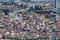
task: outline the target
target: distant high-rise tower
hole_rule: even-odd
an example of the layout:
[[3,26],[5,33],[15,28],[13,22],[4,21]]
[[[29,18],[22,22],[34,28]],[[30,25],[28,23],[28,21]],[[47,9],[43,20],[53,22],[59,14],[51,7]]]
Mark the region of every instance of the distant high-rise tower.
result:
[[17,3],[21,2],[21,0],[14,0],[15,3]]
[[56,11],[59,11],[60,9],[60,0],[55,0],[55,5]]
[[10,0],[10,2],[14,2],[14,0]]

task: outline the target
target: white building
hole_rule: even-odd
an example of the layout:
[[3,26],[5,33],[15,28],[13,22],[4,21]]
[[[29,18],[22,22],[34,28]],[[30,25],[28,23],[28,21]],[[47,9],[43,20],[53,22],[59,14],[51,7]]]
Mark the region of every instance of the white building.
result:
[[60,0],[55,0],[56,11],[60,11]]
[[14,2],[18,3],[22,1],[20,0],[14,0]]

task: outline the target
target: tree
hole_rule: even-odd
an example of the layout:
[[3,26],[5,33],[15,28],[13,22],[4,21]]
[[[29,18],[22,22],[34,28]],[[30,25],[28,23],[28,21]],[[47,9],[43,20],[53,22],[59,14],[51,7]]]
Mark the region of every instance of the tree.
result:
[[9,15],[10,10],[8,9],[3,9],[2,11],[6,14],[4,15]]
[[35,5],[35,10],[43,10],[43,8],[41,6],[37,5]]

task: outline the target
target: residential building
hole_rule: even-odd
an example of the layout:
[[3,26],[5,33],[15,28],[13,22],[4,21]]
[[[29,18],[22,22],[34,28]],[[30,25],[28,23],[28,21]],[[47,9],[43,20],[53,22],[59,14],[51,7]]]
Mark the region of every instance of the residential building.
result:
[[55,9],[56,11],[60,11],[60,0],[53,0],[55,1],[54,5],[55,3]]
[[21,0],[14,0],[15,3],[17,3],[21,2]]

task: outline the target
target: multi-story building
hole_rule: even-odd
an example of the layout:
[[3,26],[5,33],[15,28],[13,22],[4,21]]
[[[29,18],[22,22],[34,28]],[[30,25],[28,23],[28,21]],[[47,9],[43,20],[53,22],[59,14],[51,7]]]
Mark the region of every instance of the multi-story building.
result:
[[15,3],[17,3],[21,2],[21,0],[14,0]]
[[56,11],[60,11],[60,0],[54,0],[55,8]]
[[23,2],[31,2],[31,0],[20,0]]

